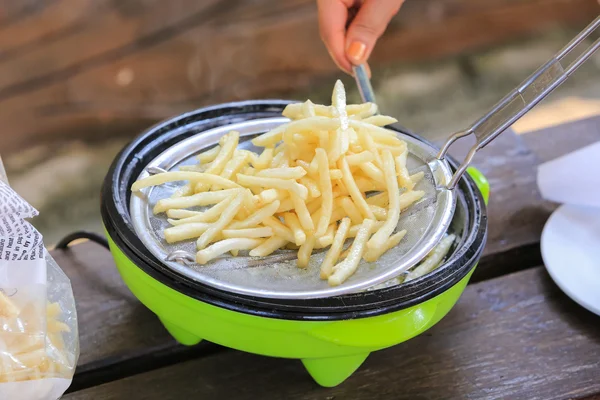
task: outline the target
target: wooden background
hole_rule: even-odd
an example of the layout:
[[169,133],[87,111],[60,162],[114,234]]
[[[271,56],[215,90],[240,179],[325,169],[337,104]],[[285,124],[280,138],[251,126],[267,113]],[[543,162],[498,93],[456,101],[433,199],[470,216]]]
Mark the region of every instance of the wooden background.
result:
[[[318,37],[315,0],[0,0],[0,151],[8,152],[60,137],[79,137],[91,140],[117,135],[133,135],[156,121],[199,106],[227,100],[286,96],[293,91],[329,80],[338,73]],[[597,0],[407,0],[400,14],[393,22],[373,54],[372,63],[378,65],[399,61],[431,60],[521,38],[557,25],[579,27],[591,20],[598,12]]]

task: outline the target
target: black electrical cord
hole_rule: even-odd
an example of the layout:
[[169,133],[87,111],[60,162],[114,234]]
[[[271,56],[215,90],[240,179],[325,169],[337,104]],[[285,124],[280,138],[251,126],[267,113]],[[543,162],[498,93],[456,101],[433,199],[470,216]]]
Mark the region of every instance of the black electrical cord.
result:
[[66,250],[71,242],[80,239],[87,239],[98,244],[107,249],[109,249],[108,242],[105,237],[93,232],[83,231],[77,231],[69,234],[59,241],[55,247],[57,249]]

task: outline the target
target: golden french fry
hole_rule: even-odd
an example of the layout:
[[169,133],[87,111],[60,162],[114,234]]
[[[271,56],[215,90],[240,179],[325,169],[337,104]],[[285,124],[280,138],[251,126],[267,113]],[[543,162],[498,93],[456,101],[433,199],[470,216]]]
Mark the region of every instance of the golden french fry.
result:
[[266,148],[261,154],[257,160],[253,165],[255,169],[259,169],[259,170],[267,168],[270,164],[273,158],[274,153],[274,149],[272,148]]
[[315,227],[310,214],[307,208],[306,204],[300,197],[293,193],[291,193],[291,199],[293,203],[295,211],[299,219],[301,225],[303,229],[307,234],[312,235],[314,231]]
[[265,257],[271,254],[275,251],[285,246],[289,242],[281,237],[276,236],[272,236],[272,237],[268,239],[261,244],[250,251],[249,255],[252,257]]
[[328,226],[328,227],[324,235],[320,237],[319,236],[315,245],[319,248],[324,248],[332,244],[334,237],[336,225],[337,224],[333,223]]
[[[226,135],[222,137],[223,142],[221,150],[216,157],[209,168],[204,173],[219,175],[224,169],[227,163],[233,156],[239,141],[239,132],[231,131]],[[196,191],[202,191],[197,187],[201,185],[203,187],[208,186],[208,184],[202,182],[196,186]]]
[[180,209],[170,209],[166,211],[168,218],[181,219],[193,217],[201,214],[204,212],[199,211],[195,211]]
[[227,162],[220,175],[222,177],[226,179],[231,179],[232,175],[234,178],[239,171],[245,166],[247,165],[248,161],[248,152],[235,152],[232,158]]
[[236,221],[232,223],[228,226],[228,229],[244,229],[254,227],[262,223],[266,219],[274,215],[279,207],[280,203],[277,199],[273,202],[268,204],[262,208],[259,209],[249,216],[241,221]]
[[367,204],[355,182],[345,158],[342,158],[338,163],[339,168],[342,172],[343,176],[342,180],[354,202],[354,203],[361,212],[363,216],[369,219],[374,219],[374,216]]
[[[204,249],[211,241],[216,236],[231,222],[243,206],[247,191],[247,190],[241,190],[237,193],[235,198],[230,202],[217,221],[211,224],[209,228],[197,239],[197,248],[200,250]],[[186,226],[185,224],[180,226]]]
[[374,205],[369,205],[369,207],[375,216],[378,221],[385,220],[387,219],[388,210],[382,207],[381,207]]
[[200,222],[194,223],[188,223],[167,228],[164,231],[165,240],[169,243],[174,243],[185,240],[189,239],[196,238],[202,235],[211,225],[210,223]]
[[281,179],[289,179],[296,180],[301,178],[306,175],[306,171],[301,167],[297,167],[277,168],[264,169],[256,173],[257,178],[258,177],[274,178]]
[[322,198],[317,198],[311,201],[306,204],[308,212],[311,215],[315,214],[316,211],[321,208]]
[[300,183],[307,187],[309,191],[310,196],[313,198],[317,198],[321,196],[321,192],[318,185],[317,184],[314,180],[309,177],[302,177],[304,178],[300,178]]
[[196,262],[201,265],[205,264],[211,260],[233,250],[252,250],[262,244],[263,240],[259,239],[243,238],[232,238],[219,241],[201,250],[196,253]]
[[371,162],[367,162],[360,164],[359,167],[364,174],[369,178],[383,184],[385,184],[385,180],[383,174],[383,172],[376,166]]
[[372,152],[368,151],[363,151],[359,153],[346,156],[347,163],[351,166],[359,165],[363,163],[370,162],[375,160],[375,158]]
[[197,155],[196,157],[200,163],[205,164],[211,162],[216,158],[222,148],[218,145],[208,150]]
[[372,219],[365,219],[362,224],[357,235],[350,248],[347,258],[333,268],[333,274],[329,276],[328,280],[329,286],[338,286],[346,280],[353,274],[354,274],[359,264],[364,252],[372,230],[374,222]]
[[353,224],[359,224],[363,222],[363,218],[360,212],[349,197],[343,197],[340,201],[340,205],[348,216],[349,216]]
[[372,237],[367,245],[368,249],[372,251],[377,251],[383,248],[386,241],[391,235],[396,228],[399,220],[401,210],[400,201],[400,197],[394,159],[391,153],[387,150],[383,152],[383,169],[386,181],[387,188],[387,192],[389,196],[389,201],[388,214],[385,223]]
[[227,188],[241,188],[241,186],[227,179],[225,179],[219,176],[206,173],[194,172],[175,171],[169,172],[161,173],[144,178],[135,182],[132,186],[131,191],[138,191],[147,187],[160,185],[169,182],[187,180],[195,182],[218,185]]
[[421,181],[423,179],[424,175],[424,171],[421,171],[410,176],[410,179],[413,183],[415,185]]
[[320,274],[321,279],[327,279],[332,274],[333,268],[339,257],[348,233],[350,226],[351,222],[349,218],[344,218],[338,227],[336,232],[332,243],[330,248],[327,253],[325,258],[321,265]]
[[363,259],[368,262],[374,262],[378,260],[381,255],[389,250],[399,244],[402,239],[403,239],[407,232],[406,230],[402,230],[390,236],[384,245],[383,248],[375,250],[367,250],[363,256]]
[[411,191],[403,193],[400,197],[399,202],[401,211],[402,210],[404,210],[419,200],[425,195],[424,191]]
[[303,268],[307,268],[316,240],[315,235],[309,235],[304,243],[300,247],[298,251],[298,259],[297,263],[298,267]]
[[155,205],[153,211],[156,214],[172,209],[177,209],[188,208],[198,206],[206,206],[216,204],[235,195],[239,189],[229,189],[213,192],[206,192],[198,193],[194,195],[176,198],[168,198],[159,200]]
[[292,210],[294,210],[295,206],[293,201],[291,197],[286,197],[285,199],[281,201],[279,208],[278,207],[277,213],[281,213],[286,212]]
[[298,218],[296,214],[287,212],[283,216],[285,224],[292,232],[294,236],[294,243],[299,246],[303,244],[306,240],[306,235],[302,228]]
[[[217,220],[219,216],[226,208],[230,202],[232,198],[226,198],[215,205],[208,210],[203,212],[197,212],[197,214],[191,216],[186,218],[182,218],[177,220],[168,218],[168,221],[170,224],[175,226],[189,223],[204,222],[213,222]],[[177,211],[175,210],[168,210],[168,212],[173,211]],[[177,210],[180,211],[188,211],[186,210]]]
[[175,191],[171,197],[171,198],[175,198],[192,195],[194,194],[194,188],[192,184],[189,183],[179,188]]
[[406,167],[406,163],[408,151],[404,151],[402,154],[395,158],[397,178],[398,183],[399,187],[406,189],[408,191],[413,190],[414,184],[410,178],[409,172]]
[[288,242],[295,242],[295,238],[292,232],[288,227],[281,223],[279,219],[272,216],[267,218],[263,222],[264,225],[271,228],[275,235],[284,239]]
[[456,238],[455,235],[452,234],[445,237],[427,256],[419,265],[409,272],[406,278],[406,282],[412,280],[427,274],[439,267],[443,260],[445,258]]
[[375,205],[381,207],[386,207],[389,203],[389,197],[388,193],[384,192],[373,196],[367,197],[366,202],[370,205]]
[[363,123],[366,123],[381,127],[384,126],[393,124],[398,122],[398,120],[392,117],[380,115],[376,115],[369,117],[362,120]]
[[[319,180],[322,200],[321,207],[321,215],[317,225],[315,234],[318,238],[324,235],[329,225],[333,208],[333,199],[331,179],[329,173],[329,162],[326,151],[321,148],[317,148],[315,154],[317,159],[319,175]],[[345,97],[343,106],[345,111]]]
[[286,190],[299,196],[301,199],[306,200],[308,196],[308,189],[304,186],[292,180],[251,176],[241,174],[237,174],[237,182],[244,186],[259,186],[267,188],[273,188]]
[[[356,237],[361,226],[362,225],[352,225],[349,230],[348,233],[348,238],[352,238]],[[373,226],[373,231],[375,231],[380,228],[382,227],[385,222],[386,221],[376,221]]]
[[221,232],[224,238],[263,238],[272,236],[273,232],[272,228],[268,227],[256,227],[258,228],[235,229],[225,229]]

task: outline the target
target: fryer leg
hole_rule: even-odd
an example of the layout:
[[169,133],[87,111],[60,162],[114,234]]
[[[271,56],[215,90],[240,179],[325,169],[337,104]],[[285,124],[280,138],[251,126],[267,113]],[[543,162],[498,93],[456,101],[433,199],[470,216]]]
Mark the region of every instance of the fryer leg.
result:
[[159,318],[169,333],[181,344],[188,346],[192,346],[198,344],[203,339],[195,335],[164,319]]
[[362,353],[354,355],[329,358],[319,358],[303,359],[302,361],[305,367],[314,380],[320,385],[324,387],[333,387],[340,384],[356,371],[369,355],[369,353]]

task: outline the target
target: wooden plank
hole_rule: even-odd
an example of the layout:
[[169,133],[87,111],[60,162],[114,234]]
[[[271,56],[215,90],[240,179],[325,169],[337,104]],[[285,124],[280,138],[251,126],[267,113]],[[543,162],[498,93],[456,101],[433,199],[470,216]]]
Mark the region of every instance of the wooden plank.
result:
[[[117,2],[85,0],[74,2],[75,7],[66,7],[74,0],[55,0],[45,11],[24,19],[18,26],[0,26],[2,37],[20,37],[13,34],[29,30],[41,33],[25,34],[26,39],[7,39],[8,52],[4,59],[0,56],[0,121],[11,134],[0,136],[0,148],[8,152],[32,141],[59,135],[94,138],[99,135],[132,135],[138,128],[171,115],[203,105],[243,98],[280,97],[300,88],[318,84],[339,74],[319,40],[314,0],[277,1],[261,0],[252,2],[215,0],[202,2],[190,0],[151,2]],[[595,0],[498,0],[483,2],[472,0],[409,0],[382,39],[373,56],[373,64],[428,59],[469,51],[552,27],[556,24],[581,26],[597,13],[598,5]]]
[[353,376],[336,388],[324,389],[312,382],[298,361],[261,357],[235,351],[224,352],[66,395],[66,399],[122,399],[133,395],[147,400],[192,398],[279,399],[446,399],[450,398],[489,399],[569,399],[600,393],[600,336],[597,326],[597,316],[587,312],[565,297],[549,279],[542,267],[469,286],[458,303],[445,319],[426,333],[403,344],[373,354]]

